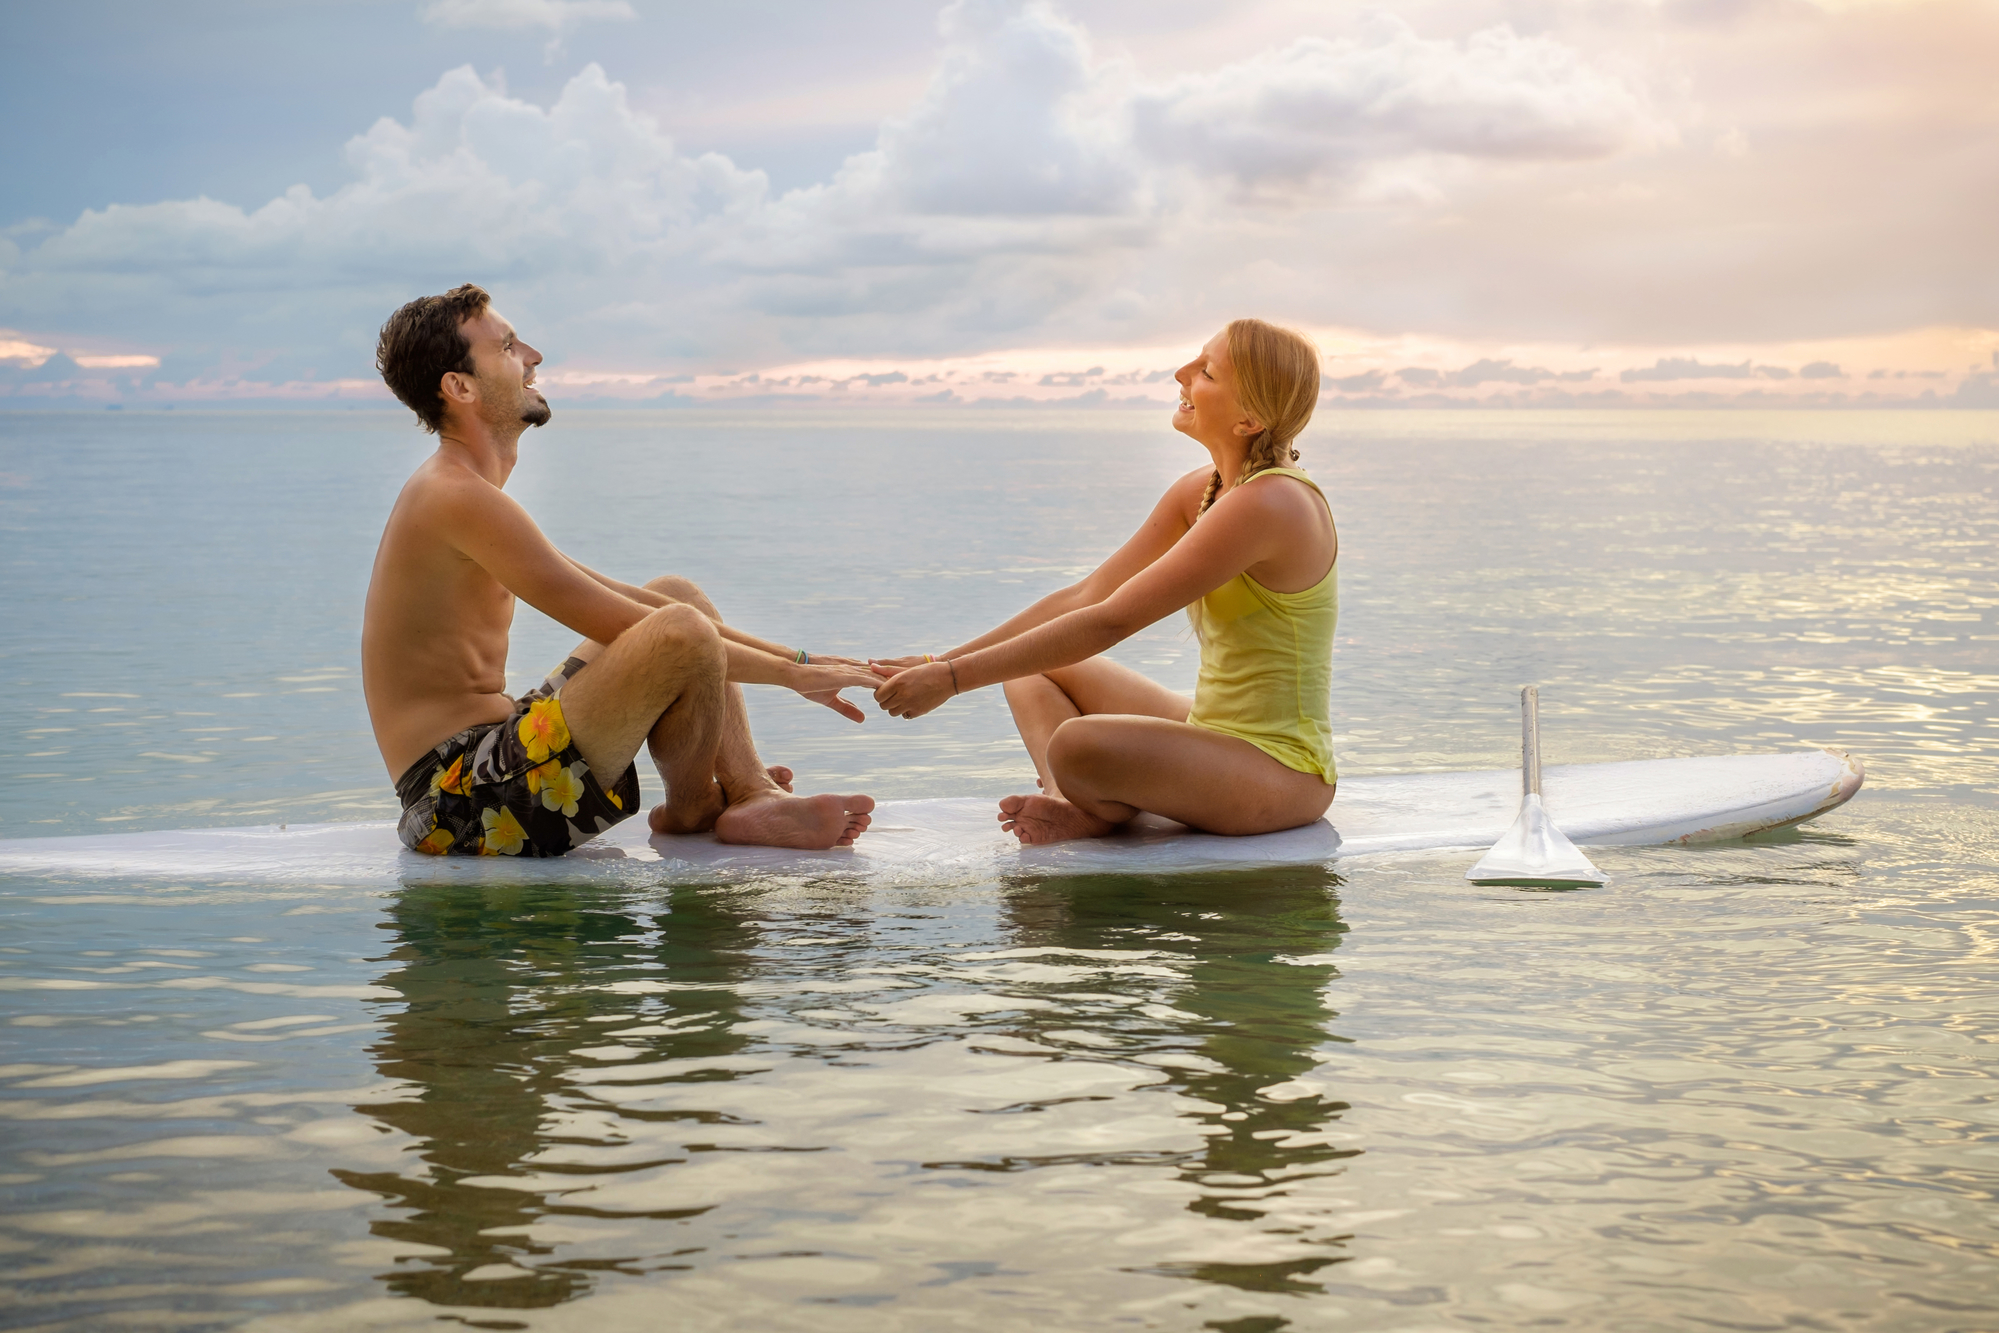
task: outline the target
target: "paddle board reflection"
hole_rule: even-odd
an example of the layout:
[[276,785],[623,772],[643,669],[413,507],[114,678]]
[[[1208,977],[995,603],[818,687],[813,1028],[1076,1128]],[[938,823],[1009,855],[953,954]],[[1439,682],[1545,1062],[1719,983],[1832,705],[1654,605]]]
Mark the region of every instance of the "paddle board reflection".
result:
[[[404,1000],[371,1053],[381,1076],[408,1089],[400,1098],[355,1108],[416,1140],[418,1162],[397,1173],[334,1172],[341,1181],[387,1200],[391,1214],[372,1223],[373,1234],[409,1246],[412,1257],[380,1278],[392,1292],[447,1306],[546,1308],[585,1294],[604,1270],[634,1272],[611,1227],[602,1244],[590,1244],[584,1233],[603,1210],[564,1203],[571,1187],[589,1184],[588,1150],[617,1144],[617,1130],[591,1115],[590,1095],[571,1081],[572,1070],[602,1065],[588,1053],[615,1045],[643,995],[646,1048],[664,1059],[728,1057],[745,1047],[737,996],[758,930],[715,893],[680,887],[631,903],[608,891],[555,887],[418,884],[406,887],[389,912],[394,967],[379,982]],[[671,975],[674,989],[652,993],[642,983]],[[666,1211],[691,1216],[706,1208]]]
[[[1141,952],[1177,963],[1178,981],[1161,985],[1149,1004],[1133,1004],[1130,980],[1106,970],[1101,1005],[1091,1005],[1069,985],[1060,1008],[1030,1011],[1018,1022],[1017,1035],[1061,1046],[1086,1007],[1092,1016],[1093,1056],[1122,1058],[1161,1071],[1160,1093],[1172,1095],[1203,1146],[1150,1154],[1103,1154],[1105,1165],[1169,1164],[1191,1192],[1184,1207],[1203,1217],[1243,1224],[1262,1233],[1250,1247],[1265,1257],[1248,1262],[1162,1260],[1148,1270],[1262,1292],[1318,1292],[1310,1274],[1347,1258],[1344,1235],[1320,1223],[1297,1188],[1312,1179],[1340,1174],[1359,1150],[1344,1146],[1336,1124],[1349,1106],[1294,1083],[1317,1068],[1328,1045],[1345,1041],[1334,1032],[1325,990],[1338,974],[1329,957],[1346,930],[1338,911],[1339,876],[1317,866],[1204,875],[1095,877],[1026,882],[1006,899],[1004,915],[1019,949],[1068,952],[1070,957]],[[1043,1163],[1018,1159],[959,1166],[1020,1171]]]

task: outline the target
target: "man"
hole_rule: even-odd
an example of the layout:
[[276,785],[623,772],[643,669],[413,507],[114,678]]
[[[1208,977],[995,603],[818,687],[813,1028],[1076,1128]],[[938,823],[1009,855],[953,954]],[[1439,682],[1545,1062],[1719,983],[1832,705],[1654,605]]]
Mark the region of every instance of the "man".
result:
[[[504,491],[524,429],[548,422],[552,410],[533,382],[541,358],[491,306],[487,292],[471,284],[405,304],[381,330],[376,363],[387,384],[440,442],[403,488],[381,540],[367,597],[362,645],[364,689],[376,739],[404,807],[399,837],[419,852],[557,856],[635,813],[639,796],[634,757],[646,745],[667,789],[648,819],[655,833],[713,831],[724,842],[815,848],[850,845],[869,825],[873,801],[865,795],[793,797],[789,769],[763,767],[748,731],[740,683],[784,684],[859,723],[863,714],[838,693],[848,685],[872,690],[879,680],[862,665],[794,651],[729,628],[693,583],[665,576],[638,588],[599,574],[562,554]],[[584,642],[543,684],[514,700],[504,692],[509,630],[517,596],[584,637]]]

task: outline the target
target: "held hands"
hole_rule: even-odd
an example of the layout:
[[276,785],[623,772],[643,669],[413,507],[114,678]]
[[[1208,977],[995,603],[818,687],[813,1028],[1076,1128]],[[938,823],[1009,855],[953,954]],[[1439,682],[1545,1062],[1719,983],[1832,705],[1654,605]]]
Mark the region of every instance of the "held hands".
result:
[[855,723],[863,723],[865,715],[859,707],[843,698],[840,691],[848,687],[873,690],[882,682],[864,663],[848,658],[811,655],[807,664],[794,667],[796,679],[790,682],[792,688],[804,697],[831,709]]
[[913,658],[873,661],[873,670],[880,678],[875,692],[878,705],[893,716],[912,719],[933,710],[957,692],[951,666],[943,660],[925,661],[921,654]]

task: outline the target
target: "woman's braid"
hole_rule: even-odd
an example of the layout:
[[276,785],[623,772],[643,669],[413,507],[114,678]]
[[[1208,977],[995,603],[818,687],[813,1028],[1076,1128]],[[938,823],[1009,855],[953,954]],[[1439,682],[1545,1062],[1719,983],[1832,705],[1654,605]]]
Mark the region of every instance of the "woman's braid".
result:
[[[1242,469],[1235,484],[1239,486],[1261,472],[1287,463],[1296,463],[1299,459],[1299,452],[1287,442],[1276,440],[1272,431],[1266,430],[1253,438]],[[1197,514],[1206,512],[1214,502],[1221,487],[1220,471],[1213,471],[1209,480]]]

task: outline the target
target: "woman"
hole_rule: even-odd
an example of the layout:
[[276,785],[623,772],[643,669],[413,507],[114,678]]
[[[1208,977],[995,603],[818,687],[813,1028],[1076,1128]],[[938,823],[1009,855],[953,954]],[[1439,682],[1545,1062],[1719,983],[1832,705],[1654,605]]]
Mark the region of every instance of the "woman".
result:
[[[1175,374],[1182,390],[1173,425],[1206,448],[1212,465],[1189,473],[1167,490],[1142,528],[1092,574],[938,659],[912,657],[875,665],[887,679],[876,698],[894,716],[916,718],[958,693],[1002,682],[1017,725],[1040,776],[1041,794],[1009,796],[1001,802],[1001,825],[1029,845],[1107,834],[1143,809],[1216,834],[1254,834],[1302,825],[1322,817],[1336,792],[1329,715],[1330,652],[1337,611],[1337,535],[1323,494],[1294,463],[1293,441],[1311,418],[1318,394],[1318,353],[1302,335],[1247,318],[1233,322]],[[1201,667],[1192,701],[1097,654],[1181,608],[1188,609],[1201,643]]]

